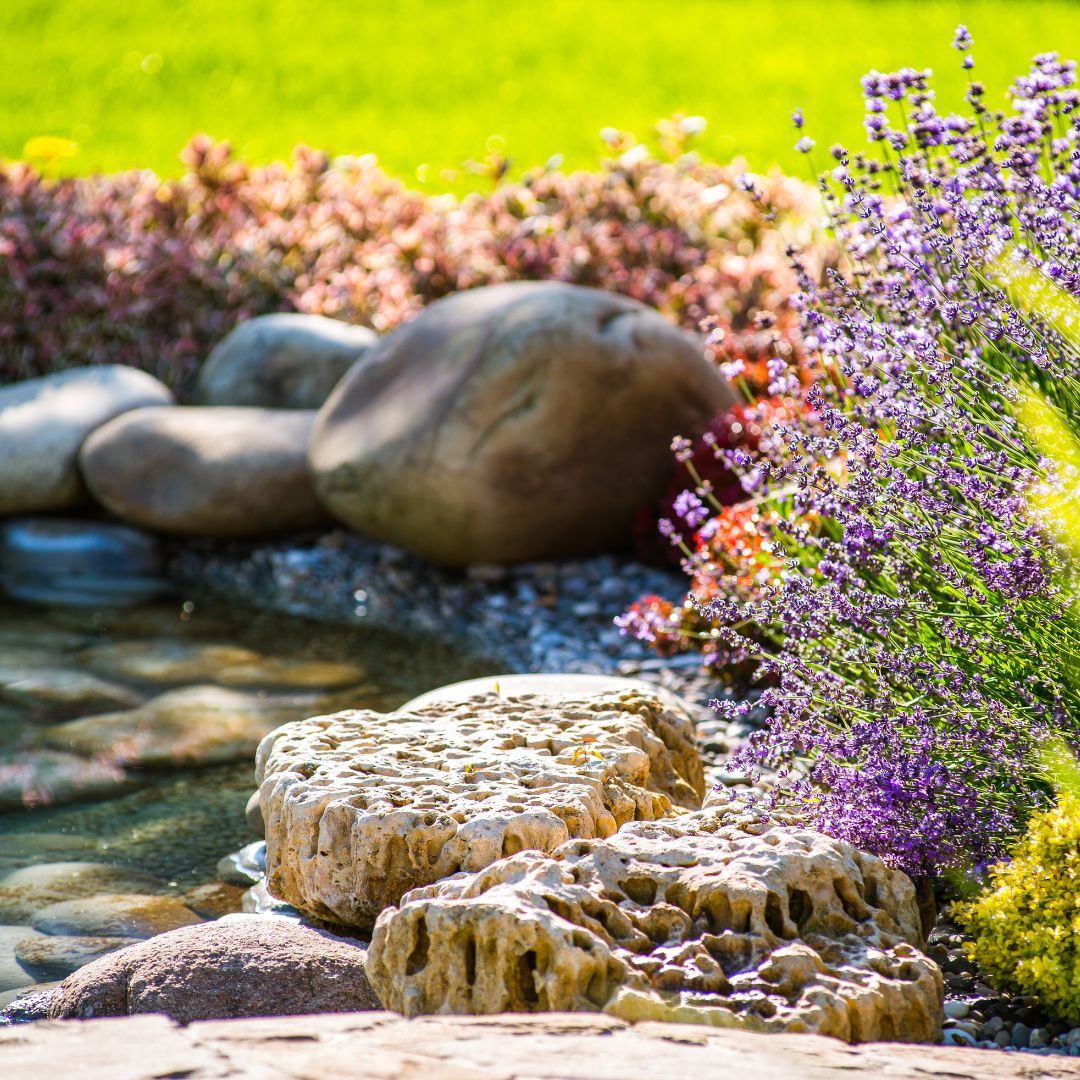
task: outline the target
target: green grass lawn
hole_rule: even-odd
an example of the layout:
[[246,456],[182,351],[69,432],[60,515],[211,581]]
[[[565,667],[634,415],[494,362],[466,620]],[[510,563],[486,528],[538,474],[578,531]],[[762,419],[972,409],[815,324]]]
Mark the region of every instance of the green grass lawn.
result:
[[501,136],[517,171],[562,152],[568,165],[592,165],[601,147],[596,132],[606,124],[647,136],[654,120],[678,111],[704,115],[710,123],[701,150],[726,159],[741,153],[757,170],[773,162],[797,170],[789,114],[799,104],[806,112],[809,132],[822,143],[862,140],[858,76],[871,67],[932,66],[939,75],[939,96],[947,101],[963,92],[958,54],[948,47],[955,24],[965,20],[975,37],[976,72],[1000,102],[1005,86],[1037,50],[1080,53],[1080,3],[1063,0],[994,0],[936,3],[925,0],[753,0],[741,4],[712,0],[388,0],[317,4],[286,0],[128,0],[1,0],[0,22],[0,157],[17,159],[32,136],[55,135],[78,142],[78,153],[61,165],[67,171],[85,172],[147,166],[166,174],[179,170],[177,151],[198,130],[231,140],[242,155],[258,161],[281,157],[300,142],[338,152],[374,152],[388,169],[415,182],[418,166],[431,187],[446,186],[441,170],[484,155],[489,136]]

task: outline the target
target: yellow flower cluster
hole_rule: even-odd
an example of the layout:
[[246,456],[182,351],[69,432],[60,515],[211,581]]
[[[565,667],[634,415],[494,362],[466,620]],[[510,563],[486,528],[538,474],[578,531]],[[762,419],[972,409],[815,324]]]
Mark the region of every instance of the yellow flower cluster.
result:
[[990,888],[975,901],[953,907],[955,915],[974,937],[967,950],[993,984],[1004,990],[1036,996],[1049,1011],[1070,1022],[1080,1021],[1080,797],[1063,792],[1054,808],[1034,816],[1014,852],[1012,861],[992,868]]

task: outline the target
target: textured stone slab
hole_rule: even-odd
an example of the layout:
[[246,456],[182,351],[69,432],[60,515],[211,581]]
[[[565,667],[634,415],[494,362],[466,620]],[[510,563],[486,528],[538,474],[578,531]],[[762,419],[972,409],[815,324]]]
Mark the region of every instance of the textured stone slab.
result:
[[469,679],[427,691],[402,705],[399,711],[414,711],[438,702],[459,701],[491,693],[512,697],[535,694],[551,698],[575,699],[589,695],[627,691],[658,695],[667,703],[676,708],[687,709],[687,704],[662,687],[639,680],[607,675],[553,672],[520,674],[506,673]]
[[529,851],[404,895],[400,908],[383,911],[373,934],[369,973],[382,1004],[405,1014],[576,1011],[604,1011],[629,1019],[667,1020],[761,1031],[815,1032],[858,1042],[885,1038],[903,1041],[937,1041],[942,1030],[942,977],[937,965],[917,950],[922,941],[915,889],[907,877],[845,843],[796,825],[766,825],[734,804],[658,822],[635,822],[608,839],[570,841],[551,856]]
[[689,718],[653,696],[629,692],[573,700],[489,695],[462,702],[437,702],[420,711],[385,714],[356,710],[285,725],[265,738],[257,754],[257,776],[266,831],[268,884],[271,894],[319,917],[370,930],[378,913],[411,889],[462,871],[473,871],[521,850],[551,851],[572,837],[607,837],[628,822],[669,816],[679,808],[700,806],[704,780]]
[[554,1080],[745,1080],[855,1080],[862,1077],[897,1080],[1076,1080],[1080,1066],[1074,1059],[936,1046],[869,1044],[853,1047],[829,1038],[801,1035],[768,1035],[650,1023],[630,1025],[608,1017],[573,1014],[518,1015],[491,1017],[429,1017],[408,1021],[387,1012],[205,1022],[179,1028],[160,1015],[79,1022],[51,1022],[0,1030],[0,1070],[10,1078],[69,1075],[77,1062],[79,1080],[155,1080],[169,1076],[195,1080]]

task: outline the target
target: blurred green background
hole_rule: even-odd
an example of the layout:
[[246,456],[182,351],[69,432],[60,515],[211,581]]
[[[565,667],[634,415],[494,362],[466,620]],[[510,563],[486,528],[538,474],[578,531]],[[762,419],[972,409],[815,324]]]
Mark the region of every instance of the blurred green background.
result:
[[870,67],[933,66],[942,103],[959,100],[966,78],[950,45],[955,24],[966,21],[975,38],[976,73],[996,101],[1035,51],[1080,51],[1080,2],[1033,0],[935,3],[924,0],[758,0],[754,2],[611,0],[397,0],[309,3],[286,0],[127,0],[111,6],[99,0],[0,0],[0,158],[21,158],[34,136],[60,137],[28,148],[54,156],[54,171],[89,172],[147,166],[165,174],[179,172],[178,150],[196,131],[230,139],[241,155],[258,162],[286,156],[298,142],[340,153],[374,152],[387,169],[422,187],[461,186],[443,171],[484,155],[491,136],[501,137],[516,173],[561,152],[569,166],[594,164],[602,148],[596,132],[606,125],[648,136],[655,120],[678,111],[706,116],[710,126],[699,148],[721,160],[742,154],[756,170],[775,162],[798,171],[789,114],[796,105],[805,109],[808,131],[822,143],[862,141],[858,76]]

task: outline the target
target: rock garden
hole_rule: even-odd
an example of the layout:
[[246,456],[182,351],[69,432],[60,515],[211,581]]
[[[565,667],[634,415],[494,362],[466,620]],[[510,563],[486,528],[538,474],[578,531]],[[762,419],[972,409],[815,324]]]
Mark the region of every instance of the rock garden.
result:
[[[792,120],[817,186],[703,162],[682,147],[666,161],[614,133],[611,158],[595,173],[540,171],[464,198],[417,196],[369,163],[299,152],[292,166],[248,167],[222,145],[196,139],[179,180],[140,175],[50,181],[21,165],[0,166],[0,1065],[29,1077],[78,1056],[93,1076],[618,1076],[694,1074],[1080,1076],[1080,642],[1076,598],[1080,527],[1080,99],[1073,63],[1045,53],[1014,84],[1003,112],[972,82],[961,114],[937,105],[926,71],[870,72],[863,81],[869,149],[821,148]],[[972,40],[961,26],[954,42],[967,69]]]

